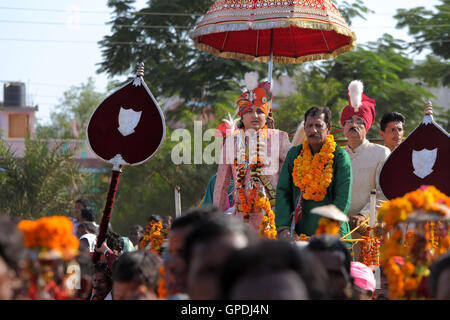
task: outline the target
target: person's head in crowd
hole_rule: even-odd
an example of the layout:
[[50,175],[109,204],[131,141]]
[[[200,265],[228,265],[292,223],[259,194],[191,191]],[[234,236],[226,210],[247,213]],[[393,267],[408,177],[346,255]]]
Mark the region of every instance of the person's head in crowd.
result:
[[351,297],[352,282],[350,274],[352,258],[348,249],[338,238],[329,234],[323,234],[319,236],[312,236],[306,249],[313,253],[320,261],[327,271],[328,275],[328,286],[329,294],[331,299],[346,299]]
[[76,262],[78,263],[80,269],[79,288],[76,288],[76,292],[74,296],[76,300],[90,300],[93,288],[94,274],[94,266],[92,262],[92,257],[85,251],[80,250],[76,258]]
[[162,218],[163,220],[163,224],[164,228],[168,229],[169,228],[171,227],[173,221],[173,217],[171,215],[167,215]]
[[403,127],[405,123],[405,117],[401,113],[397,112],[390,112],[385,114],[384,114],[380,122],[380,129],[381,129],[379,133],[381,137],[384,141],[385,146],[389,148],[391,151],[401,143],[404,133],[404,129]]
[[151,214],[153,215],[150,215],[148,219],[148,223],[156,223],[161,222],[162,224],[163,220],[160,215],[156,214]]
[[325,298],[327,273],[312,254],[286,241],[261,240],[250,246],[232,253],[223,265],[220,280],[221,293],[220,298],[228,300],[297,300],[320,299]]
[[142,238],[144,233],[144,229],[141,225],[137,224],[135,224],[129,229],[129,233],[128,237],[136,248],[138,247]]
[[82,208],[81,211],[81,217],[80,221],[83,222],[95,222],[95,214],[93,210],[89,208]]
[[113,268],[113,300],[148,300],[157,299],[157,293],[159,274],[159,269],[162,263],[160,258],[156,255],[145,250],[140,250],[132,252],[124,252],[115,262]]
[[91,222],[83,222],[79,224],[77,230],[77,237],[79,238],[84,235],[88,233],[92,234],[97,235],[97,229],[95,225]]
[[250,228],[248,224],[232,216],[220,216],[209,220],[195,227],[187,236],[184,243],[185,260],[187,267],[187,278],[186,285],[187,293],[192,300],[206,300],[217,299],[219,295],[219,280],[221,269],[225,260],[233,251],[241,249],[255,242],[257,237],[253,229]]
[[75,201],[75,215],[78,221],[81,221],[82,217],[81,216],[81,210],[87,208],[88,208],[88,202],[87,200],[83,198],[80,198]]
[[107,231],[106,236],[106,245],[112,250],[115,255],[119,256],[123,251],[123,242],[120,235],[116,233],[113,231]]
[[450,300],[450,251],[447,251],[447,253],[441,256],[433,263],[431,267],[430,274],[428,282],[429,291],[433,299],[438,300]]
[[175,219],[172,224],[169,234],[168,250],[165,255],[165,276],[166,288],[169,296],[179,293],[186,293],[186,264],[184,258],[183,244],[188,233],[197,225],[216,216],[223,214],[221,210],[212,206],[203,206],[205,207],[194,208],[187,211],[181,216]]
[[373,271],[369,267],[364,264],[360,262],[355,261],[351,261],[351,276],[353,280],[354,288],[359,297],[360,300],[371,300],[376,289],[376,280]]
[[5,216],[0,216],[0,300],[7,300],[14,299],[21,289],[23,289],[23,284],[20,278],[25,266],[26,252],[23,242],[23,237],[21,233],[17,228],[15,223]]
[[102,262],[97,262],[94,266],[93,282],[93,286],[92,299],[95,300],[104,300],[111,293],[112,287],[112,273],[108,266],[107,262],[101,261]]
[[325,106],[326,107],[313,107],[307,110],[305,114],[305,119],[304,128],[307,139],[313,153],[319,152],[323,145],[326,141],[327,137],[331,129],[331,112],[329,108]]

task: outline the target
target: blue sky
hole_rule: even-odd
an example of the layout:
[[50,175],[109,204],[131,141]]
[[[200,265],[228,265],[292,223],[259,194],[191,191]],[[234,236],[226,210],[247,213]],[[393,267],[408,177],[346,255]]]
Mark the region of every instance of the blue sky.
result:
[[[65,90],[85,82],[89,76],[94,78],[98,90],[104,91],[108,80],[106,74],[97,74],[98,64],[102,60],[100,46],[96,43],[111,32],[106,22],[111,19],[110,10],[106,4],[107,0],[0,0],[0,101],[3,101],[3,82],[8,81],[20,81],[26,83],[27,105],[40,105],[37,114],[38,121],[44,123],[49,121],[49,115],[62,97]],[[423,5],[431,9],[441,2],[436,0],[401,0],[397,1],[381,0],[365,0],[365,4],[376,13],[367,16],[367,20],[358,19],[354,20],[352,28],[358,37],[357,44],[376,40],[384,33],[390,33],[396,38],[412,41],[405,30],[395,29],[395,20],[393,16],[398,8],[411,8]],[[146,0],[136,0],[137,9],[145,6]],[[147,80],[147,84],[151,87],[151,83]]]

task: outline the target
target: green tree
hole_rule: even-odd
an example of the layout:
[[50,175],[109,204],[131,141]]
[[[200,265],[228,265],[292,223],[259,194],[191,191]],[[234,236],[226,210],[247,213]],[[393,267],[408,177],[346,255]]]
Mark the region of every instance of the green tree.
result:
[[[48,125],[38,125],[36,131],[38,135],[45,136],[49,138],[71,139],[75,138],[82,139],[86,138],[86,130],[89,119],[92,113],[95,109],[106,96],[106,93],[99,92],[95,90],[95,83],[92,77],[89,77],[85,83],[83,83],[78,86],[73,86],[68,90],[63,93],[63,96],[60,100],[60,104],[56,106],[56,111],[52,112],[50,116],[52,122]],[[74,126],[78,134],[74,136]]]
[[409,10],[399,9],[395,17],[397,20],[397,28],[408,28],[409,34],[413,36],[415,41],[407,45],[415,52],[419,53],[427,49],[431,50],[435,56],[428,56],[425,61],[418,65],[416,75],[426,82],[427,84],[435,87],[441,85],[448,86],[450,83],[450,67],[449,63],[450,55],[450,26],[449,22],[450,14],[450,0],[442,0],[440,5],[435,6],[436,10],[427,10],[423,7],[417,7]]
[[0,212],[21,218],[37,218],[52,215],[68,215],[73,206],[73,201],[77,193],[77,188],[85,177],[79,170],[78,166],[72,159],[73,151],[61,142],[50,145],[46,140],[32,140],[25,138],[25,152],[23,157],[18,157],[4,140],[0,140],[0,166],[2,170],[0,174]]

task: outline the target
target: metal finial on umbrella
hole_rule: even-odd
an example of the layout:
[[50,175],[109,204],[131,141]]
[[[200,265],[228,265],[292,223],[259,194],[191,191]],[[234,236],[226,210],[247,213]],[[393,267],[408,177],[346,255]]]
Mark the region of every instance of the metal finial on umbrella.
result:
[[143,77],[144,75],[144,62],[140,62],[138,65],[138,67],[136,75],[138,77]]

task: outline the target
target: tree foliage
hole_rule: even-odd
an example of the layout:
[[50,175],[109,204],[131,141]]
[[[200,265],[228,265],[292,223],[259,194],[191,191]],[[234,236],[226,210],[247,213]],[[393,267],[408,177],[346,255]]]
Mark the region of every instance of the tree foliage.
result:
[[78,166],[72,159],[73,152],[69,149],[64,147],[63,143],[56,143],[50,147],[48,141],[40,140],[31,140],[27,138],[25,142],[25,153],[23,157],[18,157],[4,140],[0,140],[0,166],[2,170],[0,174],[0,212],[23,218],[38,218],[43,216],[68,214],[73,206],[73,200],[77,193],[77,188],[86,177],[78,170]]
[[95,82],[90,76],[85,83],[80,84],[80,86],[73,86],[68,90],[63,93],[63,97],[60,101],[60,105],[56,106],[56,111],[51,112],[51,123],[48,125],[39,125],[36,131],[38,135],[43,135],[47,137],[65,139],[77,138],[84,139],[86,136],[86,130],[89,119],[92,113],[102,100],[106,97],[106,93],[99,92],[95,90]]

